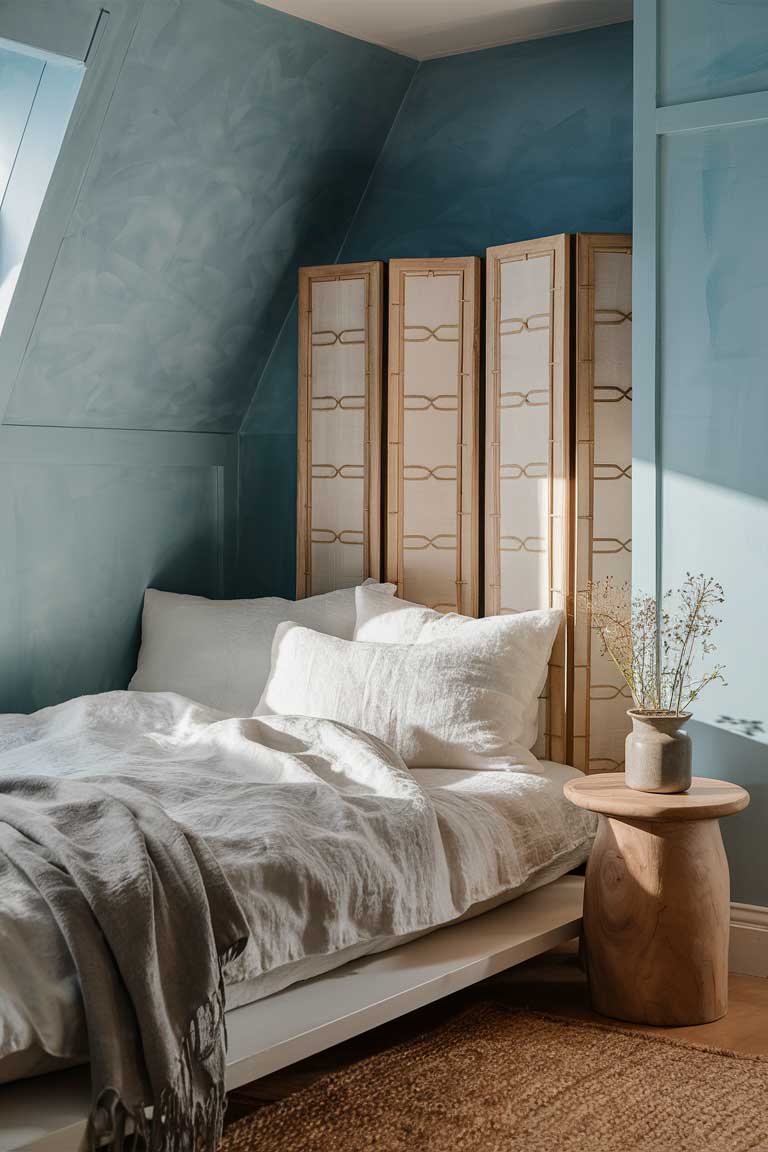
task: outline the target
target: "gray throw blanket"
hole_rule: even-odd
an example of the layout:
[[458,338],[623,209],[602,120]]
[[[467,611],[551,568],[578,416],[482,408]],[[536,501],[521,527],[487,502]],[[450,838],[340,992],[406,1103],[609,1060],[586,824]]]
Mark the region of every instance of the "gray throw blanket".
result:
[[[44,899],[78,970],[89,1041],[93,1101],[84,1147],[121,1150],[127,1126],[135,1131],[134,1146],[153,1152],[213,1152],[220,1138],[225,1102],[224,1077],[226,1043],[222,967],[242,952],[249,934],[241,909],[217,861],[201,838],[183,830],[155,802],[123,784],[41,777],[0,777],[0,850]],[[152,1121],[145,1119],[145,1107],[153,1105]]]

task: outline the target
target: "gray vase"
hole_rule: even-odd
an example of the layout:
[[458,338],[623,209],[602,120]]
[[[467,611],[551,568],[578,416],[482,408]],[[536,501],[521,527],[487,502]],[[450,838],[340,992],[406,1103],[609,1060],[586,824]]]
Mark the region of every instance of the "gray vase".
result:
[[625,781],[628,787],[644,792],[673,794],[684,792],[691,786],[691,737],[680,728],[691,718],[691,713],[676,715],[660,713],[645,713],[632,709],[627,712],[633,723],[633,731],[626,737],[625,758]]

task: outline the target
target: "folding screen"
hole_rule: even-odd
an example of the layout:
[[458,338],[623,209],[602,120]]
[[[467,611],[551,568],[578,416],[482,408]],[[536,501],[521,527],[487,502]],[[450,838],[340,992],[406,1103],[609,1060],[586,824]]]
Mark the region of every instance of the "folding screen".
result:
[[573,765],[586,771],[623,770],[625,736],[630,726],[625,710],[633,705],[628,691],[609,658],[602,654],[600,640],[592,633],[590,620],[582,601],[587,587],[609,576],[619,585],[631,582],[631,470],[632,462],[631,371],[631,236],[586,234],[577,237],[576,496],[577,529],[575,542],[576,604],[574,650]]
[[[487,615],[550,607],[568,608],[569,431],[569,236],[562,235],[487,249],[487,343],[485,545],[485,611]],[[563,626],[552,655],[548,688],[541,699],[540,737],[536,753],[564,761],[566,749],[566,630]]]
[[[628,236],[586,234],[576,237],[577,280],[572,300],[570,285],[571,238],[563,235],[487,249],[487,376],[485,436],[485,614],[552,606],[565,608],[568,622],[557,639],[544,692],[537,754],[594,771],[622,768],[629,695],[593,633],[582,598],[589,585],[610,575],[620,584],[631,580],[631,244]],[[390,265],[386,573],[403,597],[443,610],[477,616],[480,598],[479,441],[479,261],[474,258],[392,261]],[[368,575],[381,576],[382,264],[373,263],[302,269],[300,279],[299,512],[297,595],[305,595],[356,584]],[[576,304],[576,374],[571,382],[569,346],[573,300]],[[571,397],[575,400],[575,475],[571,474]]]
[[479,273],[479,259],[392,260],[389,275],[389,364],[387,514],[387,578],[397,584],[400,596],[442,610],[477,616],[479,608]]
[[381,443],[382,391],[381,387],[383,264],[374,260],[368,263],[301,268],[299,282],[298,516],[297,547],[297,598],[359,584],[368,576],[381,577]]

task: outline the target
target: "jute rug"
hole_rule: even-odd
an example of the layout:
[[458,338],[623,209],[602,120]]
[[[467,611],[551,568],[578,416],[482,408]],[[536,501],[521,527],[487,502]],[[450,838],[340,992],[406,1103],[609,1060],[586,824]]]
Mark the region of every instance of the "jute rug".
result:
[[510,1010],[500,1005],[480,1003],[441,1027],[329,1076],[227,1128],[220,1152],[519,1152],[755,1152],[768,1149],[768,1058],[734,1055],[613,1028]]

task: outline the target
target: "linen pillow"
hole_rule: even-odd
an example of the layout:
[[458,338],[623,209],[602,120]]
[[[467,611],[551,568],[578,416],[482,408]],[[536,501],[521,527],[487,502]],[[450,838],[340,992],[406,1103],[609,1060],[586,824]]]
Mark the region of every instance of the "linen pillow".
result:
[[[172,691],[233,715],[249,716],[257,704],[269,674],[272,643],[278,623],[291,619],[319,631],[351,640],[355,623],[354,587],[296,601],[275,597],[213,601],[203,597],[168,593],[149,588],[145,593],[142,621],[142,639],[137,668],[129,686],[132,691]],[[384,595],[392,596],[396,585],[369,583]]]
[[417,643],[424,628],[428,625],[437,625],[436,634],[431,638],[436,638],[440,631],[440,621],[446,634],[462,624],[475,619],[454,613],[442,613],[422,605],[400,599],[396,596],[381,596],[376,590],[357,588],[355,592],[356,616],[354,639],[368,642],[387,643]]
[[[475,618],[453,613],[441,613],[427,607],[382,594],[377,588],[363,586],[355,589],[356,617],[354,639],[382,643],[423,643],[454,634],[456,629],[475,622]],[[546,663],[542,670],[536,693],[527,713],[519,740],[526,748],[532,749],[537,742],[539,725],[539,698],[546,684],[548,669]],[[525,627],[528,612],[515,615],[520,627]],[[555,609],[559,621],[562,615]]]
[[255,715],[299,714],[336,720],[372,734],[395,748],[409,767],[497,768],[537,763],[519,742],[559,625],[560,612],[549,611],[471,620],[447,637],[415,644],[387,644],[339,640],[286,621],[275,632],[270,676]]

